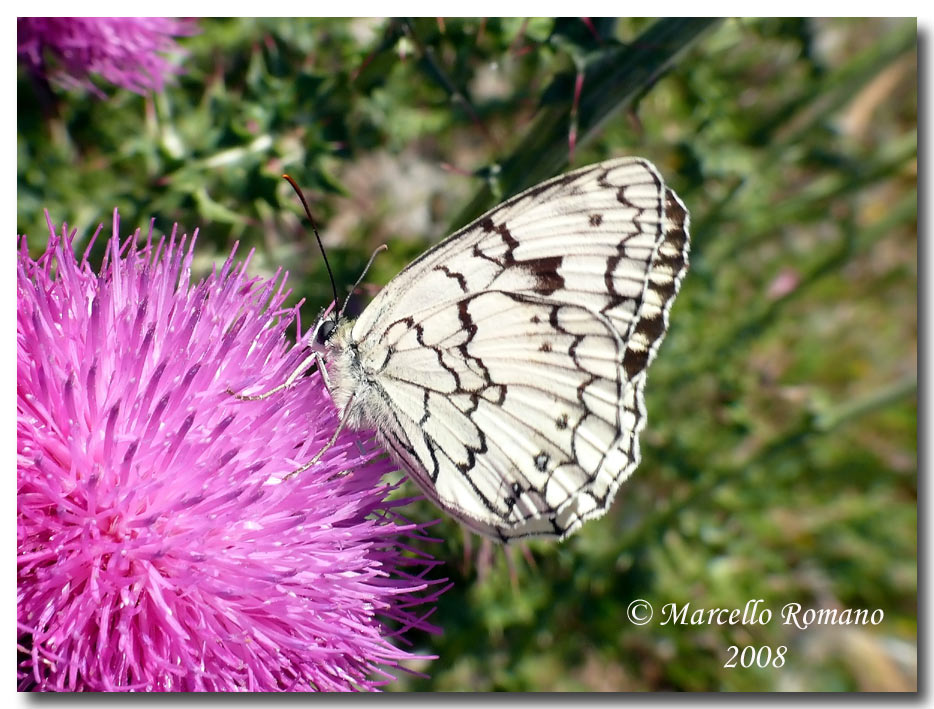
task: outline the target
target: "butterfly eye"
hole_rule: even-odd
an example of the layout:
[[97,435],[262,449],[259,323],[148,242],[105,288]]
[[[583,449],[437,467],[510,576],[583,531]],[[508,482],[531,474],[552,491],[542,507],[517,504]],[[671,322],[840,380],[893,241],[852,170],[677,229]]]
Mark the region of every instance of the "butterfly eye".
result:
[[315,337],[317,345],[324,345],[330,338],[336,326],[335,320],[328,320],[323,321],[316,333]]

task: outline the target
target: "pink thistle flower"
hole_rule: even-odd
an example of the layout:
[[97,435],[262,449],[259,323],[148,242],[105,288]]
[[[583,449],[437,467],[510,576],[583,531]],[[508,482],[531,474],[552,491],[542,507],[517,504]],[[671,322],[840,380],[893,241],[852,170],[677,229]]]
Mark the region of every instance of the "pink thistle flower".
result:
[[17,18],[18,56],[34,74],[47,77],[66,87],[84,87],[99,95],[104,95],[90,80],[90,74],[98,74],[109,82],[135,92],[162,91],[165,77],[181,70],[165,56],[180,53],[174,37],[194,34],[197,30],[194,22],[169,18]]
[[786,267],[775,277],[768,287],[767,292],[767,297],[771,300],[776,300],[784,297],[791,293],[800,285],[801,277],[797,270],[792,268]]
[[406,543],[411,538],[424,538],[424,526],[406,521],[397,510],[410,500],[388,498],[396,487],[379,481],[391,468],[366,436],[346,432],[315,467],[290,480],[281,480],[320,450],[336,429],[336,412],[317,372],[298,380],[293,387],[262,401],[239,401],[225,389],[265,390],[282,381],[303,357],[302,345],[290,346],[283,335],[298,310],[283,308],[285,278],[251,279],[233,257],[197,284],[190,283],[193,238],[140,239],[139,232],[121,242],[115,210],[112,237],[99,273],[72,252],[74,232],[51,230],[45,253],[33,261],[21,237],[18,264],[18,518],[18,569],[19,687],[44,690],[371,690],[393,679],[388,670],[419,656],[397,646],[410,628],[439,632],[426,621],[444,588],[425,577],[438,562]]

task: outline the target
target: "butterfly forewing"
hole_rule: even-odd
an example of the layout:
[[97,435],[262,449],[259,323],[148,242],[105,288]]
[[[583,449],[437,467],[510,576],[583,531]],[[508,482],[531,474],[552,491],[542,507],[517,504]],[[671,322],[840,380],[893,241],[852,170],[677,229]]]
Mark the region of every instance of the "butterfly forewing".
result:
[[638,435],[646,421],[642,393],[647,368],[667,328],[668,311],[687,266],[687,212],[650,163],[640,159],[619,159],[587,167],[543,183],[503,203],[423,255],[392,280],[351,327],[341,328],[330,343],[338,385],[335,399],[342,413],[354,426],[372,428],[428,496],[475,531],[505,540],[534,536],[563,537],[608,508],[618,487],[639,462]]

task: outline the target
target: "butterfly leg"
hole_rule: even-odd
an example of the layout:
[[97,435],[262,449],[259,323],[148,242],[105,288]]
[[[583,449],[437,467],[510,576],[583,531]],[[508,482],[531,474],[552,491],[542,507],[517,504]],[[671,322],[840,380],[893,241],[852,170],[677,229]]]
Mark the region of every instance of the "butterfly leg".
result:
[[313,356],[318,370],[321,374],[322,380],[329,395],[331,395],[333,400],[333,392],[332,387],[327,369],[325,365],[323,353],[319,352],[315,352]]
[[[302,374],[306,372],[311,364],[316,364],[319,370],[325,373],[325,383],[328,384],[326,373],[320,354],[316,352],[307,357],[287,378],[285,382],[261,394],[253,395],[237,394],[229,385],[226,389],[226,392],[240,400],[249,401],[262,400],[290,387]],[[330,387],[328,389],[330,393]]]
[[[346,423],[346,419],[342,418],[333,434],[327,444],[320,450],[315,455],[311,460],[297,469],[287,474],[283,479],[283,481],[294,477],[315,465],[321,458],[336,442],[338,437],[345,427]],[[348,407],[350,406],[353,396],[348,402]]]

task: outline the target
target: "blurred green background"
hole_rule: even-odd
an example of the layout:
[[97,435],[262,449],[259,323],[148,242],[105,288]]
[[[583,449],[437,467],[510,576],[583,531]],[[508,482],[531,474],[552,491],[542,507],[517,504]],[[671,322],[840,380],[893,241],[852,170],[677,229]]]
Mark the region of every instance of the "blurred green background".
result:
[[[185,74],[162,94],[144,97],[101,84],[109,99],[58,89],[43,95],[21,71],[18,84],[18,228],[37,250],[45,243],[44,208],[86,235],[119,207],[124,233],[155,218],[157,231],[200,228],[199,268],[225,258],[234,240],[258,251],[251,268],[262,276],[286,266],[307,327],[330,296],[322,261],[281,172],[288,171],[306,190],[340,284],[353,284],[375,245],[389,244],[366,279],[374,291],[426,247],[500,199],[555,173],[612,156],[639,155],[654,161],[693,216],[691,267],[673,311],[670,333],[649,376],[642,464],[608,514],[560,545],[539,542],[504,549],[464,533],[448,519],[434,529],[443,541],[430,547],[454,583],[433,617],[443,636],[410,635],[417,649],[439,657],[416,668],[430,677],[401,676],[394,690],[909,690],[917,687],[917,28],[914,20],[698,20],[552,19],[202,20],[200,35],[183,39]],[[660,625],[662,605],[691,603],[690,608],[741,608],[753,598],[775,614],[769,625]],[[881,609],[885,618],[877,625],[812,626],[804,631],[781,623],[780,609],[793,601],[804,608]],[[783,668],[725,668],[732,647],[787,646]],[[657,617],[641,628],[626,620],[627,606],[636,598],[652,602]],[[413,518],[431,520],[437,511],[426,502],[411,508]]]

